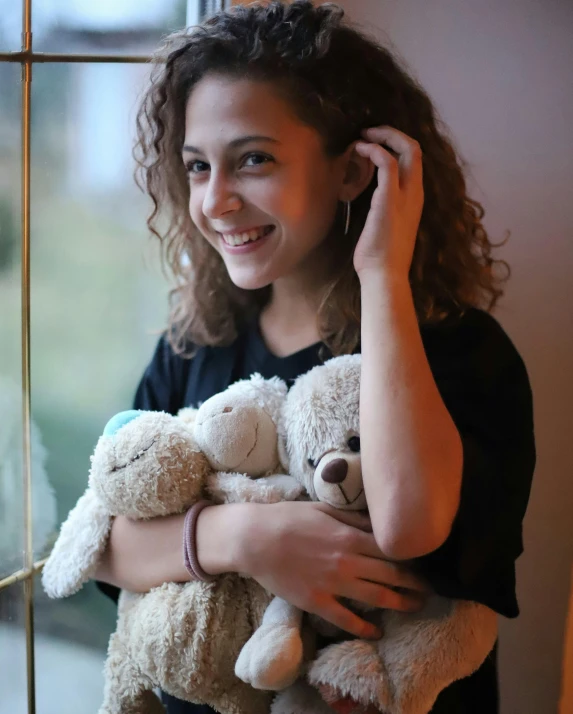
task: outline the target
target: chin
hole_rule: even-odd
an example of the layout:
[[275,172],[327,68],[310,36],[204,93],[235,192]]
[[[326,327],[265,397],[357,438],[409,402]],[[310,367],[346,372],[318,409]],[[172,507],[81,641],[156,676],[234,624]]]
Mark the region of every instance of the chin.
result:
[[243,290],[251,291],[261,289],[266,287],[272,283],[274,279],[263,275],[253,275],[237,274],[232,271],[229,271],[230,278],[234,285]]
[[263,264],[258,266],[255,264],[239,266],[230,263],[226,263],[226,267],[231,281],[238,287],[245,290],[255,290],[267,287],[280,278],[287,272],[285,264],[281,266],[277,265],[277,261],[273,259],[272,263]]

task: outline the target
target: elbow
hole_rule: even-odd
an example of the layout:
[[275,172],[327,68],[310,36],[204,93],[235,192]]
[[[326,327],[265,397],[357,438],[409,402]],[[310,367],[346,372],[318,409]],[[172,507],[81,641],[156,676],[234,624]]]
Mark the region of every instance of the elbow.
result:
[[379,548],[389,560],[403,561],[418,558],[438,550],[446,541],[451,533],[458,509],[459,501],[455,503],[446,503],[437,504],[433,511],[429,508],[423,510],[423,516],[418,508],[417,513],[408,515],[404,514],[381,514],[381,518],[372,518],[373,535]]
[[428,527],[405,531],[386,529],[374,529],[373,534],[379,548],[386,558],[391,561],[406,561],[421,557],[437,550],[445,543],[451,531],[451,523],[449,528],[432,528]]
[[428,482],[437,485],[422,499],[413,501],[403,497],[389,499],[377,512],[371,512],[373,532],[377,545],[389,560],[409,560],[421,557],[437,550],[446,542],[452,530],[460,505],[463,464],[463,454],[460,439],[457,447],[452,454],[450,469],[445,468],[442,461],[433,476],[427,478]]

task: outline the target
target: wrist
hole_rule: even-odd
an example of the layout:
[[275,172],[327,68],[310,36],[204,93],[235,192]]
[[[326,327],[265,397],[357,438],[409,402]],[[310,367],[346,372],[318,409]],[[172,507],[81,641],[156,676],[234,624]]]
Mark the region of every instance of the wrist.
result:
[[244,572],[244,565],[247,561],[246,555],[249,527],[249,520],[253,517],[249,515],[251,504],[243,504],[239,503],[210,506],[203,509],[199,515],[196,525],[196,541],[197,559],[202,569],[209,575],[215,575],[230,572]]
[[396,290],[410,289],[409,276],[407,272],[393,268],[383,264],[375,265],[371,264],[356,271],[361,285],[361,290],[378,289],[384,289],[385,291]]
[[389,309],[397,309],[413,302],[413,296],[408,276],[401,273],[384,269],[376,270],[370,269],[359,274],[363,317],[367,314],[369,305],[372,307],[385,305]]

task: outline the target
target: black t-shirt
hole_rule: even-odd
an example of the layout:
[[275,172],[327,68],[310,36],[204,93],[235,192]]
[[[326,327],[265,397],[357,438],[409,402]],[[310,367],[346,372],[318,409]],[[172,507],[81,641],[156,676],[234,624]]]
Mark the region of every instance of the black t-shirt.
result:
[[[481,602],[502,615],[512,618],[519,614],[515,588],[515,561],[522,551],[522,522],[528,501],[535,462],[531,389],[524,364],[513,344],[495,319],[481,310],[469,309],[462,318],[420,328],[423,344],[436,384],[462,438],[464,463],[460,505],[450,536],[438,550],[416,560],[416,567],[429,581],[436,592],[444,596]],[[164,337],[159,341],[154,356],[137,389],[133,408],[164,411],[174,414],[184,406],[196,406],[235,381],[259,372],[264,378],[279,377],[290,383],[329,356],[320,343],[285,357],[278,357],[269,352],[259,331],[257,322],[253,322],[230,347],[202,347],[189,360],[175,355]],[[498,714],[496,649],[479,670],[470,677],[456,682],[441,694],[431,714]],[[211,714],[212,708],[182,702],[164,694],[168,714]],[[99,583],[102,590],[113,597],[118,595],[116,589]]]

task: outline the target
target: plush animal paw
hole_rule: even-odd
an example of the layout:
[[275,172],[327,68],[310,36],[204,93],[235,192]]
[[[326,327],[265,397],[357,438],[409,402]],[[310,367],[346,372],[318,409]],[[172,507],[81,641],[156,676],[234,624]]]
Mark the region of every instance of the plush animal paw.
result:
[[376,642],[361,640],[351,640],[328,646],[319,653],[308,671],[308,682],[319,689],[332,708],[342,714],[367,714],[388,708],[391,702],[390,692],[388,690],[388,679],[384,665],[377,652]]
[[281,474],[264,477],[256,479],[247,478],[244,474],[234,473],[218,472],[207,477],[206,489],[208,493],[214,500],[224,503],[243,503],[247,502],[264,503],[277,503],[283,501],[294,501],[303,494],[304,488],[293,476]]
[[298,499],[304,492],[304,488],[293,476],[282,474],[277,474],[257,479],[257,485],[264,485],[269,493],[269,503],[283,501],[293,501]]
[[257,689],[275,691],[279,691],[293,684],[301,673],[303,658],[303,644],[299,629],[295,627],[274,624],[270,626],[261,625],[242,649],[235,666],[235,673],[237,677]]

